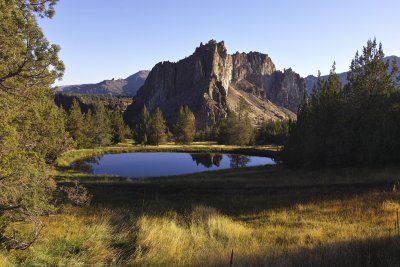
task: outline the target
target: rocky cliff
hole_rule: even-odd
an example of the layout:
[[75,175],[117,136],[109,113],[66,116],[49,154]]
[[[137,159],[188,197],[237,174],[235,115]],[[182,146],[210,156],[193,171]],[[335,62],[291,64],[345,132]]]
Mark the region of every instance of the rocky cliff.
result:
[[296,112],[305,94],[306,90],[306,84],[304,79],[300,77],[300,75],[296,73],[290,68],[283,71],[276,71],[270,75],[264,77],[265,84],[264,85],[266,97],[274,103],[286,108],[294,112]]
[[283,81],[276,70],[275,66],[268,55],[256,52],[228,54],[223,42],[210,41],[206,45],[200,44],[192,55],[176,63],[166,62],[158,63],[151,71],[143,86],[139,90],[132,103],[128,108],[124,118],[132,124],[137,122],[144,104],[152,112],[156,107],[160,107],[167,119],[173,123],[178,110],[181,105],[188,105],[195,114],[198,126],[215,123],[218,119],[226,116],[229,109],[235,109],[240,98],[243,97],[250,106],[250,114],[255,125],[266,119],[277,120],[294,117],[299,99],[305,89],[304,81],[292,71],[283,73]]

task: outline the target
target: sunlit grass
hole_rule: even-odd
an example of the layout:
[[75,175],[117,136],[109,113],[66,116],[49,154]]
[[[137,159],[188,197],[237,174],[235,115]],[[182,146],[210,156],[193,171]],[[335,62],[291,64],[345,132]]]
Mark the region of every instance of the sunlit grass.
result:
[[7,266],[8,263],[12,266],[94,266],[112,264],[116,259],[117,255],[110,245],[113,239],[112,230],[109,220],[109,215],[105,215],[83,216],[78,213],[65,211],[67,212],[59,215],[43,218],[44,227],[42,233],[42,238],[34,245],[25,251],[11,251],[11,253],[0,253],[0,266]]
[[[313,249],[332,246],[339,243],[364,242],[365,240],[387,238],[394,219],[396,209],[400,206],[399,197],[391,194],[371,194],[366,196],[343,201],[336,200],[318,203],[312,203],[296,205],[290,209],[272,210],[250,215],[233,218],[221,214],[210,208],[202,207],[195,208],[192,213],[187,216],[179,216],[175,214],[170,214],[162,216],[142,216],[137,223],[138,234],[137,243],[137,249],[134,255],[133,263],[140,265],[175,266],[220,266],[229,264],[231,249],[234,251],[235,265],[240,266],[272,264],[279,266],[284,260],[289,266],[295,263],[291,256],[305,249]],[[347,262],[350,267],[356,258],[348,258]],[[324,265],[317,258],[311,259],[317,264]],[[357,251],[351,251],[356,256],[366,257],[368,255],[359,255]],[[400,239],[397,244],[400,249]],[[386,198],[393,200],[382,200]],[[301,262],[296,264],[302,266]]]
[[[372,192],[349,198],[297,203],[285,208],[267,208],[259,212],[248,214],[244,211],[237,216],[228,215],[209,206],[196,206],[184,212],[178,212],[171,209],[161,213],[150,210],[140,211],[137,206],[116,208],[112,210],[103,207],[69,208],[59,215],[44,218],[45,229],[39,242],[26,251],[20,252],[0,253],[0,266],[170,266],[228,266],[232,249],[234,266],[319,266],[334,265],[337,261],[339,266],[363,266],[370,260],[373,266],[397,266],[400,262],[400,240],[395,237],[393,221],[400,206],[400,194],[389,192]],[[345,252],[346,258],[336,258]]]

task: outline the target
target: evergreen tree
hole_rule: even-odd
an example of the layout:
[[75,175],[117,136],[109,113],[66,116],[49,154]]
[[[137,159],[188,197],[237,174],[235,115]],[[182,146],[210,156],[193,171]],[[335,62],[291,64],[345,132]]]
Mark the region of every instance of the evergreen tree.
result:
[[110,119],[109,112],[101,101],[97,101],[94,106],[94,110],[92,118],[93,118],[93,126],[92,130],[94,134],[94,143],[98,145],[99,146],[106,146],[111,144],[112,136],[112,132],[111,123]]
[[235,112],[230,110],[227,117],[221,120],[220,120],[218,128],[218,142],[222,144],[237,145],[248,145],[254,142],[254,129],[252,125],[248,110],[248,105],[246,101],[242,97]]
[[378,154],[384,157],[391,157],[392,152],[385,151],[386,148],[392,151],[390,147],[385,147],[387,142],[384,137],[385,132],[383,124],[391,120],[388,112],[392,114],[390,110],[395,105],[393,101],[398,93],[396,86],[396,80],[398,73],[397,65],[393,65],[392,71],[388,62],[383,62],[384,54],[381,43],[378,45],[375,39],[367,41],[367,46],[363,48],[362,56],[357,53],[355,57],[352,61],[348,75],[348,83],[344,90],[346,101],[346,111],[350,116],[347,117],[347,123],[352,131],[348,133],[348,142],[351,147],[348,151],[349,154],[356,155],[355,161],[360,162],[374,162],[384,160],[376,158]]
[[327,80],[319,83],[311,95],[310,100],[303,103],[298,113],[297,122],[290,127],[290,137],[285,149],[285,157],[287,162],[291,164],[335,165],[340,164],[358,163],[365,164],[391,162],[400,160],[400,141],[394,137],[400,133],[399,117],[398,112],[399,91],[395,84],[397,72],[396,64],[392,70],[388,63],[383,62],[384,54],[381,45],[377,45],[376,40],[370,40],[360,56],[357,52],[352,62],[348,76],[349,83],[342,90],[339,79],[335,72],[335,64]]
[[83,140],[82,147],[87,148],[92,148],[96,146],[97,145],[96,140],[97,131],[98,131],[96,127],[97,127],[94,117],[94,116],[91,109],[89,109],[84,116],[84,126],[85,126],[83,130],[84,134],[84,138]]
[[144,105],[141,116],[141,118],[140,122],[136,125],[133,136],[134,136],[135,141],[140,144],[144,145],[148,144],[148,140],[150,132],[151,117],[150,114],[147,109],[146,105]]
[[148,139],[149,144],[157,145],[157,146],[167,141],[167,129],[166,122],[162,114],[161,109],[157,108],[154,113],[151,117],[150,129]]
[[110,112],[111,119],[110,117],[110,119],[112,127],[112,136],[113,134],[112,141],[115,145],[116,144],[124,141],[126,137],[129,130],[125,124],[125,123],[121,115],[118,111],[114,111]]
[[86,143],[85,123],[85,119],[84,115],[81,111],[79,104],[76,99],[74,99],[70,110],[69,110],[66,128],[77,145],[77,147],[84,147],[85,141]]
[[[65,145],[67,136],[64,130],[63,115],[53,103],[54,95],[50,88],[56,79],[61,77],[65,66],[58,58],[59,47],[55,45],[50,45],[46,39],[37,22],[37,17],[52,17],[56,1],[34,1],[22,0],[14,1],[0,0],[0,111],[0,248],[17,249],[24,249],[28,247],[38,238],[41,228],[40,215],[52,209],[50,203],[54,182],[48,175],[46,163],[51,163],[62,150]],[[33,227],[26,227],[21,232],[19,226],[29,222]],[[14,229],[12,235],[5,230]],[[33,229],[31,233],[25,233],[29,229]]]
[[291,122],[290,120],[276,121],[269,120],[271,121],[267,121],[263,122],[259,130],[258,137],[258,142],[259,142],[263,144],[279,144],[284,145],[289,135],[289,129]]
[[194,114],[191,111],[188,106],[181,106],[176,123],[174,129],[174,134],[176,143],[179,143],[188,144],[192,142],[196,133],[195,118]]

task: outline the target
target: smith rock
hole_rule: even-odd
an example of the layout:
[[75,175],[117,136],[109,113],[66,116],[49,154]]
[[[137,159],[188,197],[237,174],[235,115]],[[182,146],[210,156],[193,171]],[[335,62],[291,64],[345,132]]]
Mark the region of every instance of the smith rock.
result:
[[145,104],[151,113],[158,107],[162,110],[163,114],[170,123],[174,122],[180,106],[187,105],[194,112],[198,128],[213,124],[221,118],[226,117],[228,110],[235,110],[240,98],[244,98],[249,105],[251,119],[255,125],[269,119],[278,120],[294,118],[300,98],[304,95],[305,84],[303,79],[291,72],[285,72],[277,75],[274,63],[268,55],[256,52],[228,54],[223,42],[218,42],[211,40],[207,44],[198,46],[192,55],[175,63],[169,62],[162,62],[155,65],[149,74],[144,84],[139,90],[125,113],[125,119],[133,125],[139,120],[142,108]]

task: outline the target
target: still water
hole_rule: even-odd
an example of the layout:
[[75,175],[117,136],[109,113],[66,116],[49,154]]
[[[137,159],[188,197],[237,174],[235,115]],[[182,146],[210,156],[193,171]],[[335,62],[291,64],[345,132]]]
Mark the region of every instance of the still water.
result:
[[197,153],[193,154],[185,153],[166,153],[162,152],[158,153],[137,152],[133,153],[109,154],[80,161],[73,163],[71,167],[96,175],[112,175],[130,177],[144,177],[167,176],[194,173],[213,170],[217,170],[233,168],[254,166],[275,164],[273,159],[265,157],[228,154],[210,153]]

